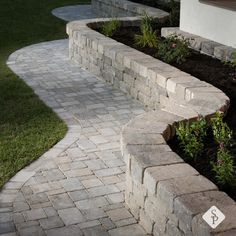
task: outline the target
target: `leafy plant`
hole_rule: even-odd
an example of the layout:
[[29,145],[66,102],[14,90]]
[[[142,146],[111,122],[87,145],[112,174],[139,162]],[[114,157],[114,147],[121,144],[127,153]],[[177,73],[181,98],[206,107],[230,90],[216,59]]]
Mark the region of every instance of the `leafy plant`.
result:
[[184,38],[177,35],[173,35],[169,37],[158,43],[158,49],[157,56],[161,58],[163,60],[168,63],[177,62],[175,63],[181,64],[186,61],[186,59],[191,53],[190,54],[189,44],[189,40]]
[[103,23],[101,32],[106,36],[108,37],[112,37],[117,31],[121,26],[121,22],[116,19],[117,18],[112,18],[111,20]]
[[231,186],[236,183],[235,182],[235,173],[234,160],[228,149],[231,145],[232,141],[232,135],[233,135],[231,130],[225,122],[223,122],[223,116],[221,113],[217,112],[214,118],[211,119],[212,123],[212,128],[215,141],[218,143],[217,159],[216,163],[212,163],[214,172],[216,173],[216,178],[219,184],[223,186],[227,185]]
[[233,158],[232,156],[228,150],[220,149],[217,153],[217,162],[215,163],[213,163],[213,169],[216,174],[216,178],[219,184],[223,186],[227,186],[225,185],[231,186],[235,184],[235,168]]
[[224,121],[223,123],[223,117],[221,113],[217,112],[214,118],[211,119],[212,123],[212,128],[215,141],[219,144],[221,148],[226,148],[230,146],[231,145],[232,137],[232,132],[228,126]]
[[141,34],[139,35],[135,35],[135,44],[142,47],[146,47],[147,46],[151,48],[157,48],[158,44],[158,40],[156,32],[153,28],[154,19],[151,17],[146,13],[145,12],[142,18],[140,29],[141,30]]
[[232,55],[232,60],[230,61],[225,61],[225,64],[229,66],[230,68],[231,66],[232,72],[230,72],[229,76],[234,79],[236,80],[236,53],[235,51]]
[[202,152],[204,145],[204,139],[206,135],[207,123],[205,119],[201,118],[199,118],[199,119],[191,124],[189,122],[187,123],[181,122],[177,128],[176,130],[178,139],[179,139],[181,147],[182,147],[184,152],[187,157],[187,158],[196,159],[198,155]]

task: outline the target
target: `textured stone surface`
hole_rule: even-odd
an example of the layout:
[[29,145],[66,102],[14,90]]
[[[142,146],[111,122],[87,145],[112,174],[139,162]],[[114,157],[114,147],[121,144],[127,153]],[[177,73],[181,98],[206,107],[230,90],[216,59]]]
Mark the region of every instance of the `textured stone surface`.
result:
[[236,52],[236,49],[229,46],[226,46],[207,39],[203,38],[199,36],[188,33],[181,30],[177,27],[170,27],[166,28],[162,28],[161,33],[163,37],[167,37],[174,34],[179,35],[185,38],[190,40],[190,46],[194,49],[213,57],[215,57],[219,59],[224,61],[227,60],[232,60],[232,52]]
[[[97,32],[92,31],[86,26],[91,20],[70,23],[67,28],[70,40],[62,40],[33,45],[18,51],[10,56],[8,63],[12,70],[28,83],[45,103],[51,107],[66,123],[70,127],[66,137],[40,158],[13,178],[6,186],[11,192],[2,191],[0,196],[2,212],[5,216],[0,224],[1,233],[15,232],[26,235],[147,235],[141,225],[150,233],[157,235],[191,235],[191,232],[207,232],[198,217],[197,202],[188,207],[189,198],[182,197],[205,191],[217,191],[215,186],[201,176],[196,176],[196,171],[178,168],[174,171],[168,168],[170,164],[184,166],[181,159],[176,156],[164,142],[174,135],[173,124],[185,118],[191,119],[204,111],[206,115],[219,109],[227,109],[228,98],[210,85],[204,84],[205,91],[199,90],[203,84],[196,79],[166,64],[134,50],[113,40],[105,38]],[[122,150],[127,164],[126,187],[124,186],[126,168],[121,156],[119,138],[121,127],[131,119],[145,112],[144,105],[157,111],[148,113],[139,118],[135,125],[123,132],[127,136],[122,138]],[[222,207],[234,221],[227,219],[218,232],[235,229],[235,208],[229,207],[230,199]],[[106,0],[106,3],[112,2],[113,6],[105,6],[98,0],[97,4],[104,9],[103,13],[111,12],[110,8],[117,7],[125,3],[120,1]],[[76,7],[57,9],[57,13],[66,18],[69,17],[68,12],[72,12],[71,16],[76,18]],[[138,25],[139,17],[122,19],[122,25]],[[88,9],[87,18],[94,16],[87,5],[80,9],[80,19],[86,16],[85,9]],[[150,181],[143,181],[145,169],[155,165],[155,171],[149,173]],[[80,66],[89,70],[120,90],[113,88],[88,72],[82,70]],[[149,12],[163,19],[167,14],[147,8]],[[128,3],[126,10],[140,14],[141,9],[139,6],[133,9]],[[123,205],[124,188],[126,188],[125,198],[132,213]],[[71,63],[68,57],[68,49],[70,57],[80,65]],[[207,102],[203,105],[199,100],[208,97]],[[187,216],[180,218],[182,210]],[[117,14],[123,15],[122,10],[117,10]],[[13,218],[11,214],[14,208],[16,213]],[[203,42],[198,38],[196,46]],[[131,96],[142,103],[132,100]],[[164,108],[160,111],[160,104]],[[189,224],[192,219],[192,228]],[[137,224],[136,218],[141,224]]]
[[[0,196],[2,202],[8,205],[1,205],[1,210],[6,211],[6,206],[12,207],[7,212],[17,212],[13,219],[5,217],[6,222],[0,224],[1,233],[18,232],[27,235],[33,234],[46,235],[82,235],[97,231],[95,229],[82,232],[81,229],[90,228],[100,224],[100,220],[104,223],[103,219],[108,217],[106,212],[116,207],[125,212],[123,193],[125,167],[119,148],[119,136],[122,126],[138,114],[145,112],[144,107],[119,91],[106,84],[88,72],[83,70],[69,61],[68,54],[68,40],[60,40],[31,46],[12,54],[8,62],[12,69],[30,85],[45,103],[52,107],[58,114],[68,124],[69,130],[65,138],[52,149],[46,153],[37,161],[32,164],[13,181],[9,182],[6,187],[16,189],[14,194],[6,194],[3,190]],[[105,231],[123,226],[122,222],[116,224],[111,220]],[[137,222],[130,214],[129,222]],[[23,184],[18,184],[15,180],[27,181]],[[100,200],[94,200],[98,196]]]
[[159,181],[176,178],[183,177],[184,177],[188,178],[189,176],[198,175],[199,173],[193,168],[187,164],[183,163],[184,164],[177,164],[169,165],[154,167],[147,168],[145,171],[144,178],[144,184],[150,193],[155,194],[156,192],[156,188]]

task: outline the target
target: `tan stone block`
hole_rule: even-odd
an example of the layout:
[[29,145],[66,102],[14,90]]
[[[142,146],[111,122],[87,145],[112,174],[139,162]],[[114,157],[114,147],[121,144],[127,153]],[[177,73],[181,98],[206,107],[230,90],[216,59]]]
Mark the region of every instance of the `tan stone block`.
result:
[[150,167],[145,170],[144,177],[144,184],[150,194],[155,194],[156,192],[156,187],[159,181],[175,178],[182,177],[186,177],[200,174],[197,171],[189,165],[185,163],[179,163],[181,164],[176,163],[176,164],[162,166]]

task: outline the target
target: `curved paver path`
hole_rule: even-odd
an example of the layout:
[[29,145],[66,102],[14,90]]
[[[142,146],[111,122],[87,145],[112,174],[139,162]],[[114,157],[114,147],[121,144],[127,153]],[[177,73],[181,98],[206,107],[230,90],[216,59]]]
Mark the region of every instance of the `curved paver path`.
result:
[[79,235],[145,235],[145,233],[124,205],[124,197],[125,165],[120,154],[120,131],[122,126],[133,117],[144,112],[143,106],[129,97],[100,80],[93,75],[73,64],[68,57],[68,40],[59,40],[30,46],[17,51],[11,55],[8,61],[9,67],[25,81],[28,85],[32,87],[42,100],[48,105],[67,123],[69,130],[66,137],[36,161],[21,171],[6,184],[0,194],[0,235],[6,235],[10,236],[17,235],[27,236],[38,235],[68,236]]

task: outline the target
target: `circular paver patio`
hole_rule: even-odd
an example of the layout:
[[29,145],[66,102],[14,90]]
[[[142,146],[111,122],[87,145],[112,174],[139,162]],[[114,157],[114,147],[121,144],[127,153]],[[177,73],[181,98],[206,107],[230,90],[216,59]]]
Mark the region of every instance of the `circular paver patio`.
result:
[[144,231],[136,222],[132,215],[124,206],[124,194],[125,166],[120,151],[120,131],[122,126],[135,116],[144,112],[144,107],[136,101],[110,86],[98,78],[74,64],[68,59],[68,40],[59,40],[30,46],[17,51],[11,55],[8,61],[9,67],[34,89],[35,93],[67,123],[69,130],[66,137],[36,161],[21,171],[6,184],[0,195],[0,234],[12,235],[71,235],[145,235]]

